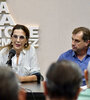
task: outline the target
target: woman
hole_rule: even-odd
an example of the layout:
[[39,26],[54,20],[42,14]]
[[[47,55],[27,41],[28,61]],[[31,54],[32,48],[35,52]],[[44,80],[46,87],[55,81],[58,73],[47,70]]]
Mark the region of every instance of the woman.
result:
[[17,74],[21,82],[36,81],[38,81],[39,83],[40,79],[40,68],[38,67],[37,56],[36,58],[35,48],[28,43],[30,33],[29,32],[28,28],[26,26],[17,24],[17,26],[16,24],[12,30],[11,37],[11,43],[3,48],[0,52],[0,64],[6,64],[6,63],[8,60],[9,51],[12,49],[14,49],[16,52],[15,56],[12,59],[12,68]]

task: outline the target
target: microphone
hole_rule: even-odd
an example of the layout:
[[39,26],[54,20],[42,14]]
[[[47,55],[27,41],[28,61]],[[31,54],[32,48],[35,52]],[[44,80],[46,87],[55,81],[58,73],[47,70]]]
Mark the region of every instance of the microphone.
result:
[[12,59],[11,61],[12,57],[14,57],[16,53],[17,52],[13,49],[12,48],[9,52],[8,61],[5,63],[8,64],[10,67],[12,64]]
[[9,58],[9,60],[13,58],[11,57],[14,57],[16,53],[17,52],[13,49],[12,48],[9,52],[8,60]]

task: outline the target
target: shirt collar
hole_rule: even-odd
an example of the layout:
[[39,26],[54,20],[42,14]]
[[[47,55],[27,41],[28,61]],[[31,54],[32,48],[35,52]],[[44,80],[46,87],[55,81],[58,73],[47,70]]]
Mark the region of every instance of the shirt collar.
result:
[[72,56],[76,56],[75,52],[73,50],[72,52]]
[[90,46],[87,51],[87,55],[89,55],[90,57]]
[[23,54],[26,54],[26,50],[24,48],[22,51]]

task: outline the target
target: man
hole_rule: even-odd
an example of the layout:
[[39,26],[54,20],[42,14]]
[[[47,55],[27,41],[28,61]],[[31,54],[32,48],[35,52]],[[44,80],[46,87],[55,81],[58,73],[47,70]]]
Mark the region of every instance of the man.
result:
[[90,100],[90,62],[88,67],[84,72],[87,85],[87,89],[83,91],[80,92],[78,100]]
[[48,70],[46,76],[46,81],[44,83],[44,91],[46,92],[44,92],[46,96],[46,100],[76,100],[78,96],[80,89],[80,85],[82,78],[81,70],[80,69],[76,63],[69,61],[63,60],[59,62],[57,62],[52,64]]
[[72,33],[72,49],[67,51],[68,52],[66,52],[62,54],[61,55],[58,60],[59,61],[63,59],[66,60],[72,61],[78,64],[82,71],[83,81],[82,85],[86,85],[84,75],[84,71],[87,67],[88,63],[90,60],[90,46],[89,48],[90,44],[90,30],[87,28],[83,27],[79,27],[75,29]]
[[19,83],[14,72],[9,68],[8,67],[0,66],[0,100],[26,100],[26,94],[23,89],[20,88]]

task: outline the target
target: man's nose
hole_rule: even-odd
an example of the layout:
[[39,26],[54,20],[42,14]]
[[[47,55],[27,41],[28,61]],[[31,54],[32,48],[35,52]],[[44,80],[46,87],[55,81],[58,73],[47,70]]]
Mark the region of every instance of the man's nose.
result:
[[73,39],[72,41],[72,45],[75,45],[75,41]]

